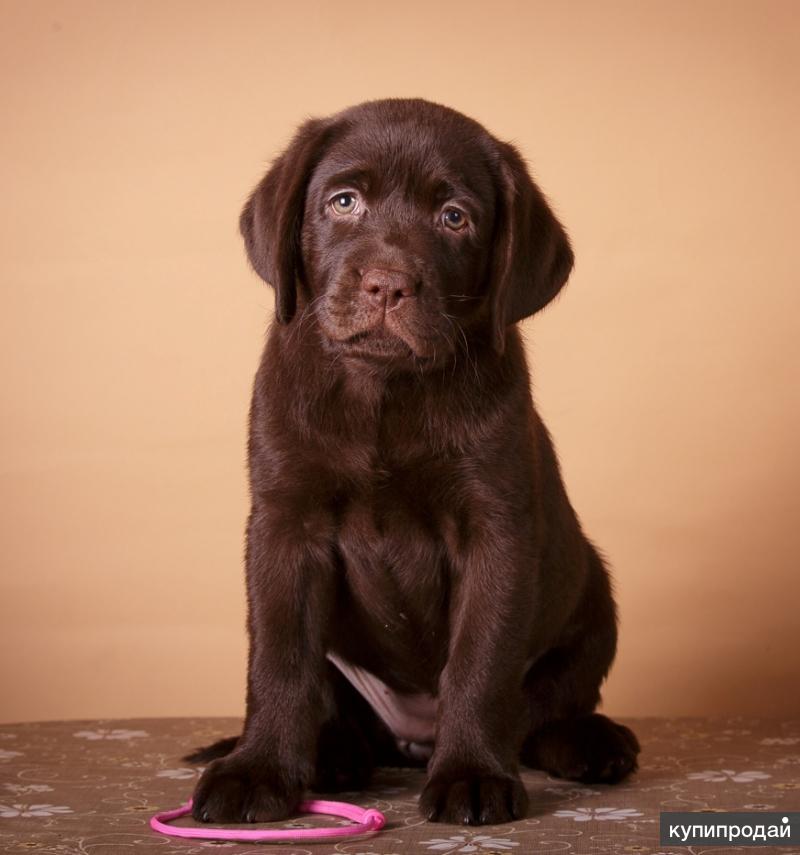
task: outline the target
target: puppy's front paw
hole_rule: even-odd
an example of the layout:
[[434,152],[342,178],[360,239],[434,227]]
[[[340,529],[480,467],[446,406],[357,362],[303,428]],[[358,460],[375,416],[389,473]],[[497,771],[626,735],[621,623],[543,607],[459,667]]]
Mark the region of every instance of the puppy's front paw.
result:
[[420,797],[420,810],[423,816],[430,821],[458,824],[481,825],[505,823],[525,816],[528,803],[528,797],[520,779],[515,775],[493,775],[478,771],[463,771],[455,773],[436,773],[427,782]]
[[236,752],[210,764],[199,781],[193,798],[192,815],[197,821],[235,823],[273,821],[285,818],[293,813],[301,798],[303,790],[301,785],[257,755],[243,755]]

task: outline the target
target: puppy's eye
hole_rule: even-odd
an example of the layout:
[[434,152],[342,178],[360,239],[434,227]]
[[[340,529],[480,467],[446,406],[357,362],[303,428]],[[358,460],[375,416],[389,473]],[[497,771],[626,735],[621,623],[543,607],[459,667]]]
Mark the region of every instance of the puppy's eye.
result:
[[452,230],[457,231],[463,229],[467,223],[467,219],[463,212],[455,208],[447,208],[442,215],[442,220],[445,226]]
[[347,192],[337,194],[331,201],[330,204],[335,213],[340,214],[352,214],[358,209],[358,200],[355,194]]

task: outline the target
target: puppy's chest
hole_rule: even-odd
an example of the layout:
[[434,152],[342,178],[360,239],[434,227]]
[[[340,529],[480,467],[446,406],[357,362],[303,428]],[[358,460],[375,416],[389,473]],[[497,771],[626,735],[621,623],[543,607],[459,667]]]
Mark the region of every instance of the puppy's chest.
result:
[[410,590],[432,592],[439,586],[445,567],[445,552],[441,529],[445,510],[437,505],[434,486],[427,479],[383,471],[367,486],[349,497],[340,509],[337,530],[337,543],[349,583],[357,589],[363,586],[380,588],[382,599],[410,595]]
[[421,663],[433,683],[447,637],[448,565],[444,543],[440,533],[441,509],[436,507],[435,487],[417,476],[385,471],[362,490],[350,496],[340,510],[337,529],[337,545],[341,574],[340,618],[346,618],[349,637],[357,640],[352,646],[369,651],[363,661],[387,669],[391,682],[403,684],[407,678],[419,681]]

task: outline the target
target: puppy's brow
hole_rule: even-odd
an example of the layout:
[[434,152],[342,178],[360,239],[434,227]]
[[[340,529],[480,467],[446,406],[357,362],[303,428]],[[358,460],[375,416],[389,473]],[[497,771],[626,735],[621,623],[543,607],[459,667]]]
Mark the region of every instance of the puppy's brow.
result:
[[432,189],[435,200],[440,203],[452,200],[462,200],[476,207],[480,207],[480,202],[476,195],[465,186],[461,182],[447,178],[441,178],[433,182]]
[[439,179],[434,183],[433,188],[437,199],[445,199],[462,194],[463,191],[453,183],[446,179]]
[[365,191],[369,189],[372,178],[371,170],[363,167],[355,167],[339,171],[327,178],[325,185],[326,190],[333,189],[337,187],[351,186]]

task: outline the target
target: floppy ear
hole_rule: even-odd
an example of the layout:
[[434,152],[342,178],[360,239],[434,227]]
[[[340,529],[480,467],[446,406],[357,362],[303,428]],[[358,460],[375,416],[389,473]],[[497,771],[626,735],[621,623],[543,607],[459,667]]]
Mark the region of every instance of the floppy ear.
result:
[[300,127],[285,152],[277,158],[249,198],[240,216],[239,225],[249,259],[255,271],[276,290],[275,312],[278,323],[288,323],[296,312],[298,279],[302,283],[302,268],[300,248],[300,238],[306,190],[312,171],[319,161],[330,134],[332,124],[326,120],[310,119]]
[[500,185],[498,217],[495,242],[495,261],[492,271],[493,279],[490,292],[493,342],[498,352],[503,352],[507,327],[535,313],[553,299],[566,282],[573,266],[574,258],[567,235],[547,203],[546,199],[531,178],[519,152],[510,144],[498,142]]

